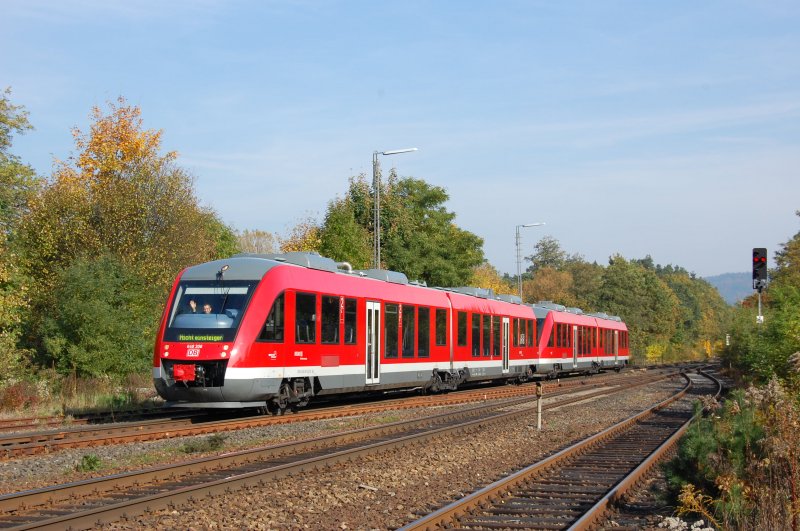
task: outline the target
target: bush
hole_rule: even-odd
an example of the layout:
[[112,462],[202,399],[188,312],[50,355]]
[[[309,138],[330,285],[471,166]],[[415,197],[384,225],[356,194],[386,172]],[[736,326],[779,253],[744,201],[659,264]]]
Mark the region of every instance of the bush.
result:
[[722,528],[751,529],[780,529],[793,520],[796,526],[800,510],[798,495],[800,483],[800,405],[797,398],[788,394],[778,380],[773,379],[766,387],[734,392],[726,402],[714,410],[714,414],[693,424],[682,441],[676,458],[666,466],[667,477],[674,495],[680,503],[679,512],[683,514],[696,513],[713,520]]
[[8,384],[0,390],[0,411],[6,411],[11,412],[26,409],[33,409],[39,406],[41,401],[40,398],[39,389],[36,384],[28,381],[19,381]]

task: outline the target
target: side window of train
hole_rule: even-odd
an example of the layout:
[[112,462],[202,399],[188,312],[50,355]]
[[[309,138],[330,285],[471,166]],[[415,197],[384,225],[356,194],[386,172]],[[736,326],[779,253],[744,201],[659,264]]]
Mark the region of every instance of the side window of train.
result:
[[480,334],[481,330],[480,319],[480,314],[472,314],[472,357],[480,357]]
[[553,346],[554,348],[554,337],[556,334],[556,325],[553,325],[551,328],[548,340],[548,342],[547,346],[552,348]]
[[520,327],[520,318],[512,318],[512,346],[517,347],[521,345],[524,346],[524,338],[519,335],[521,334]]
[[491,319],[489,315],[482,315],[482,336],[483,342],[482,347],[483,357],[489,357],[491,352]]
[[492,345],[492,356],[500,356],[501,330],[501,317],[497,316],[492,316],[492,334],[493,338]]
[[467,339],[468,335],[467,328],[467,312],[458,312],[457,317],[457,346],[462,347],[467,346]]
[[541,337],[543,332],[544,318],[537,318],[536,321],[536,343],[534,343],[538,345],[541,344]]
[[347,298],[345,301],[344,330],[344,340],[345,344],[355,344],[357,341],[357,303],[356,299]]
[[258,339],[258,341],[275,342],[280,342],[284,341],[285,293],[281,293],[274,301]]
[[399,309],[397,304],[385,304],[384,309],[384,330],[385,358],[389,359],[398,357],[399,327]]
[[402,305],[402,358],[413,358],[415,349],[415,320],[416,308],[411,305]]
[[430,309],[426,307],[418,307],[418,336],[417,340],[418,344],[418,357],[423,358],[428,358],[430,354]]
[[531,347],[535,346],[534,320],[527,320],[527,346]]
[[436,322],[435,327],[436,346],[443,346],[447,345],[447,309],[436,309],[435,318]]
[[316,343],[316,307],[317,295],[305,293],[296,293],[296,300],[295,324],[296,332],[296,343]]
[[337,344],[340,342],[339,337],[339,324],[340,298],[332,296],[323,296],[321,307],[321,342],[324,344]]

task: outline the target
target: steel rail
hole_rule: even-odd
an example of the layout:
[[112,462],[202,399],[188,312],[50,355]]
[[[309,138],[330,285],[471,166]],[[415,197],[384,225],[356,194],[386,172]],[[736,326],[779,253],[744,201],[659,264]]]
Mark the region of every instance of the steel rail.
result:
[[[0,436],[0,460],[21,456],[47,453],[59,448],[76,448],[197,435],[296,422],[336,418],[357,414],[374,413],[394,409],[406,409],[464,404],[481,400],[502,399],[512,396],[530,396],[535,394],[535,385],[484,389],[476,389],[443,395],[385,400],[369,404],[348,405],[302,411],[290,416],[251,416],[242,418],[200,422],[196,413],[189,411],[172,413],[179,419],[157,419],[128,423],[121,426],[83,426],[73,429],[52,430],[37,432],[18,433]],[[581,380],[571,380],[567,383],[560,383],[564,388],[579,387],[596,387],[630,377],[614,376],[588,384]]]
[[[652,469],[658,463],[672,450],[690,426],[702,412],[698,413],[687,420],[671,437],[666,440],[626,477],[622,480],[569,528],[572,531],[580,531],[593,529],[601,522],[606,519],[610,509],[627,495]],[[702,370],[698,370],[697,372],[715,383],[717,388],[714,398],[718,399],[722,392],[723,387],[719,379]]]
[[623,432],[641,420],[651,415],[684,396],[692,385],[691,379],[683,375],[687,382],[683,389],[671,397],[596,434],[556,453],[526,468],[493,483],[469,495],[402,527],[400,531],[408,531],[429,530],[457,526],[459,518],[469,513],[473,508],[486,505],[491,505],[493,501],[501,499],[504,495],[527,482],[536,474],[559,464],[565,459],[585,452],[589,449],[618,434]]
[[[530,408],[490,413],[490,409],[499,409],[526,403],[533,406],[528,396],[503,403],[477,407],[457,414],[458,422],[451,426],[432,426],[425,430],[425,425],[435,424],[431,419],[439,419],[441,424],[447,417],[454,418],[454,413],[439,414],[433,417],[395,423],[381,427],[357,430],[364,441],[355,443],[355,447],[332,452],[327,451],[305,460],[301,454],[293,461],[287,457],[288,448],[298,444],[292,443],[230,454],[221,458],[208,458],[171,466],[166,466],[71,484],[40,489],[0,497],[0,508],[7,516],[2,518],[1,524],[22,523],[17,529],[57,529],[69,526],[74,529],[90,527],[141,512],[148,508],[183,502],[196,497],[224,491],[282,476],[353,459],[359,456],[417,443],[457,431],[471,431],[489,424],[529,415]],[[162,479],[185,476],[192,469],[204,468],[212,473],[217,469],[211,462],[219,459],[244,461],[258,452],[265,453],[256,460],[264,461],[267,451],[290,463],[239,474],[223,474],[231,476],[221,480],[169,489],[169,491],[94,509],[37,522],[20,522],[26,516],[18,513],[20,507],[34,508],[40,506],[47,510],[49,505],[65,500],[69,501],[87,493],[108,492],[116,488],[128,488],[154,481],[149,475],[158,476]],[[354,437],[353,434],[339,434],[302,442],[305,450],[312,452],[334,437]],[[642,378],[640,385],[671,377],[669,374]],[[395,435],[402,429],[424,431],[401,436]],[[572,402],[587,400],[590,394],[567,399]],[[481,410],[489,416],[469,419],[465,417],[478,414]],[[612,392],[607,388],[592,394],[599,396]],[[373,437],[385,438],[373,443],[366,435],[371,433]],[[560,401],[548,407],[562,407],[566,401]],[[620,387],[614,391],[626,390],[631,387]],[[112,486],[115,480],[119,486]]]

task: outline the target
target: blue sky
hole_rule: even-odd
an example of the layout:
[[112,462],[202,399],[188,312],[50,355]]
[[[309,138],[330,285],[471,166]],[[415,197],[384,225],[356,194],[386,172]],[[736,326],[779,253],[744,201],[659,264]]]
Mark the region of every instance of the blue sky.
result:
[[371,172],[371,152],[415,146],[419,152],[382,158],[383,166],[446,188],[458,225],[484,238],[487,259],[502,272],[515,272],[514,225],[543,221],[548,225],[522,230],[525,256],[543,234],[557,238],[565,250],[605,264],[612,253],[680,265],[702,276],[749,270],[751,247],[769,247],[770,254],[800,230],[800,98],[800,4],[794,0],[734,1],[400,1],[75,1],[5,0],[0,25],[0,87],[12,87],[12,101],[27,108],[36,131],[16,137],[12,150],[44,176],[51,174],[53,158],[66,159],[73,149],[70,128],[88,129],[90,109],[122,96],[142,109],[145,127],[164,130],[163,148],[180,152],[179,163],[194,175],[198,197],[232,227],[284,233],[303,216],[322,217],[328,201],[346,191],[348,176]]

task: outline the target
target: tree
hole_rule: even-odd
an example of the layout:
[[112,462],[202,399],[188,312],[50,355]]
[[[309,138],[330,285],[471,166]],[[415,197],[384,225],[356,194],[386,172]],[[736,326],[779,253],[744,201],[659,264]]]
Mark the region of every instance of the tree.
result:
[[[111,103],[107,114],[94,107],[89,132],[85,133],[76,128],[73,132],[77,154],[58,163],[51,178],[30,201],[28,210],[21,219],[14,242],[26,274],[30,279],[31,311],[26,323],[28,342],[36,348],[44,363],[63,358],[66,351],[72,360],[91,355],[92,346],[74,333],[56,335],[68,342],[56,348],[52,316],[59,308],[60,302],[55,295],[61,287],[59,283],[76,263],[91,271],[92,261],[104,256],[129,277],[139,279],[158,304],[149,319],[157,319],[160,307],[176,274],[186,266],[235,252],[236,240],[231,230],[220,221],[212,210],[200,206],[194,192],[192,178],[175,163],[175,152],[161,153],[161,131],[143,130],[140,110],[120,98],[116,104]],[[98,342],[116,340],[113,329],[98,327]],[[91,312],[93,307],[82,304],[78,308]],[[62,309],[70,319],[78,319],[76,315]],[[101,337],[106,331],[114,337]],[[109,269],[98,263],[103,272]],[[42,338],[49,340],[46,349]]]
[[278,238],[276,234],[261,230],[245,230],[237,235],[237,244],[242,253],[268,254],[277,252],[277,244]]
[[[381,184],[381,225],[382,267],[404,273],[411,279],[425,280],[429,285],[460,286],[468,284],[473,274],[473,268],[483,263],[482,239],[455,225],[455,214],[447,211],[444,204],[449,197],[443,188],[430,185],[421,179],[399,178],[392,171],[387,182]],[[350,179],[350,187],[344,198],[336,199],[330,204],[324,225],[320,231],[320,248],[337,257],[342,257],[354,264],[364,264],[366,254],[374,234],[372,215],[373,198],[364,175]]]
[[318,252],[321,244],[320,234],[322,230],[310,215],[305,218],[300,220],[296,225],[291,228],[288,236],[280,239],[280,251],[284,253],[289,252]]
[[523,280],[523,300],[529,302],[550,301],[567,306],[574,306],[575,302],[572,296],[573,279],[571,273],[567,271],[560,271],[551,267],[538,268],[533,278],[528,280]]
[[34,194],[41,184],[41,180],[30,166],[22,163],[19,158],[10,152],[14,133],[23,134],[33,128],[28,120],[28,113],[20,106],[13,105],[10,100],[11,89],[6,89],[0,96],[0,231],[10,236],[20,217],[25,213],[29,199]]
[[515,286],[510,283],[500,276],[499,272],[488,261],[484,261],[482,264],[474,268],[472,278],[468,284],[471,286],[492,290],[497,294],[510,294],[517,295]]
[[54,284],[54,302],[40,329],[47,352],[60,372],[80,376],[98,376],[107,375],[121,377],[129,373],[146,371],[151,358],[152,341],[157,331],[159,310],[162,303],[160,290],[113,256],[107,254],[100,257],[79,258],[58,275]]
[[649,270],[640,264],[628,261],[618,254],[610,259],[609,266],[605,269],[602,286],[598,296],[598,304],[608,313],[618,315],[626,322],[630,332],[630,344],[633,351],[643,354],[649,349],[665,347],[675,330],[679,302],[674,294],[665,283],[658,278],[654,270]]
[[13,134],[23,134],[33,128],[28,120],[28,114],[23,107],[12,104],[10,100],[11,89],[7,89],[0,94],[0,367],[4,367],[0,374],[0,384],[20,377],[24,374],[27,358],[29,353],[18,345],[21,332],[21,325],[28,311],[28,297],[19,264],[19,253],[14,249],[9,240],[13,241],[19,220],[27,210],[29,201],[39,187],[41,181],[30,166],[22,163],[11,151]]
[[372,253],[372,244],[370,232],[357,221],[353,196],[348,196],[340,200],[334,200],[329,203],[325,219],[319,235],[320,239],[320,254],[327,256],[339,262],[347,262],[357,269],[366,269],[371,267]]
[[[772,275],[773,281],[789,285],[800,286],[800,231],[794,235],[792,239],[782,245],[781,249],[777,251],[775,255],[776,267]],[[800,217],[800,209],[794,213]]]
[[97,256],[108,251],[152,284],[166,287],[183,267],[215,257],[219,240],[224,236],[232,241],[232,232],[218,221],[212,211],[199,207],[191,177],[175,164],[176,153],[160,154],[161,131],[143,130],[139,107],[128,106],[121,97],[117,105],[109,103],[109,115],[94,107],[89,133],[73,130],[78,155],[59,163],[50,182],[31,202],[31,209],[22,222],[20,234],[30,273],[46,287],[49,279],[79,256]]
[[525,257],[525,260],[530,261],[531,265],[525,271],[529,273],[533,273],[542,268],[549,268],[557,270],[562,269],[566,262],[568,257],[566,252],[562,249],[558,240],[551,236],[543,236],[535,245],[535,254]]

